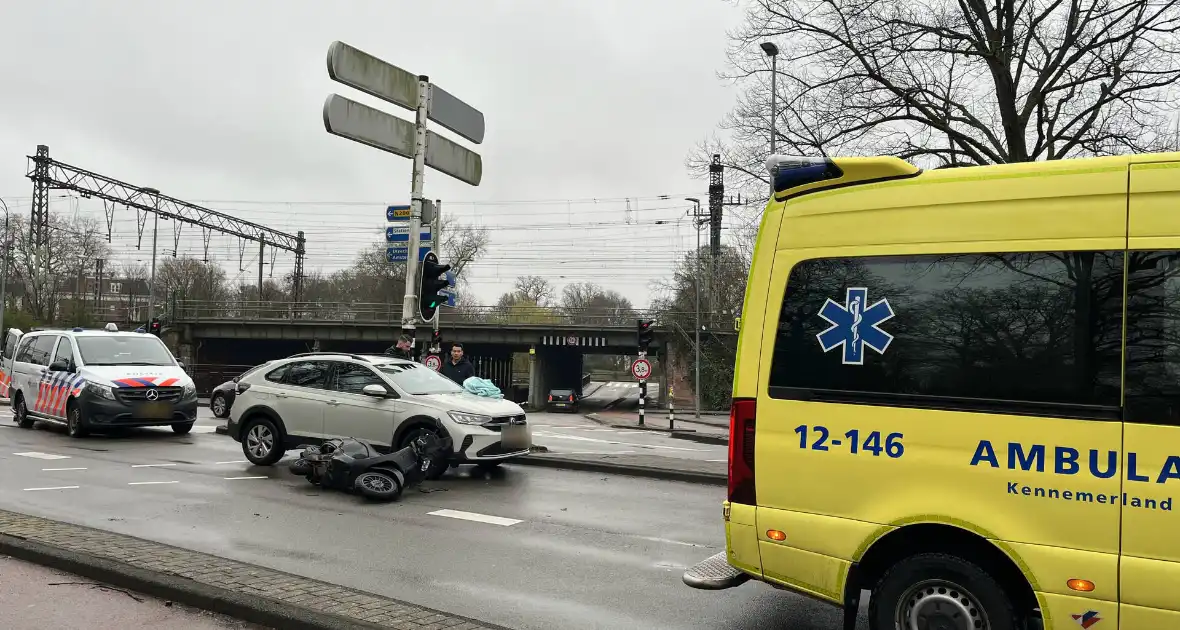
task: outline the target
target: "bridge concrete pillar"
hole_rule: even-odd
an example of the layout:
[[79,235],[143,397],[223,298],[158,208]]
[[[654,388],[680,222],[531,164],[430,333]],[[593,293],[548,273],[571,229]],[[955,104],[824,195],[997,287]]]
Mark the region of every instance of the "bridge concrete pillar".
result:
[[659,390],[657,398],[657,406],[664,409],[667,405],[668,399],[669,373],[671,370],[668,347],[663,347],[657,354],[660,370],[660,375],[658,381],[658,386]]
[[544,388],[543,379],[543,363],[535,345],[530,347],[529,352],[529,376],[528,403],[531,408],[535,410],[543,409],[546,401],[542,392]]

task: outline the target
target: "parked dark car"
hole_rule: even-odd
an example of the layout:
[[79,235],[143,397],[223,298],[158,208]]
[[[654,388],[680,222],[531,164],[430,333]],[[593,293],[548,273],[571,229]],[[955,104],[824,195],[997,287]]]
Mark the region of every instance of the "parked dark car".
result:
[[575,412],[579,409],[580,400],[577,393],[570,389],[554,389],[549,392],[547,405],[547,409],[555,411],[558,410],[564,411]]
[[217,386],[211,393],[209,406],[214,416],[220,418],[227,418],[229,414],[236,395],[236,386],[239,379],[269,364],[269,362],[265,362],[246,371],[236,377]]

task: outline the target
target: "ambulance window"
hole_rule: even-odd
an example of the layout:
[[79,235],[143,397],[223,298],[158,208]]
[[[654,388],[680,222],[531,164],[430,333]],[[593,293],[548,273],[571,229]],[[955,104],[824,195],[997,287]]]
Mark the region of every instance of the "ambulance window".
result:
[[1125,404],[1127,422],[1180,426],[1180,251],[1152,251],[1148,252],[1130,252],[1128,260]]
[[780,315],[769,382],[771,398],[837,400],[850,403],[1117,420],[1120,395],[1123,253],[1116,251],[874,257],[810,260],[799,263],[790,274]]

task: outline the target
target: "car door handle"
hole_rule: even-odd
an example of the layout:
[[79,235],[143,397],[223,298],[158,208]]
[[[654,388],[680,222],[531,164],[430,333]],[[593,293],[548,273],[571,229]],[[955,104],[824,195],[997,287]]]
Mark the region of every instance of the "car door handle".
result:
[[284,393],[278,392],[274,395],[278,398],[286,398],[288,395]]
[[330,405],[335,406],[339,404],[339,402],[335,400],[328,400],[326,404]]

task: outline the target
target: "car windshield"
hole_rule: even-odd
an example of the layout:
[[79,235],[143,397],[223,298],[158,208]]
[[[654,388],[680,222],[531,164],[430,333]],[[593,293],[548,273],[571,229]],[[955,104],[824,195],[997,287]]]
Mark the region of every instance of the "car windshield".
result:
[[417,363],[390,363],[373,366],[383,373],[389,376],[398,387],[407,393],[413,395],[419,395],[460,392],[465,390],[453,381],[433,370]]
[[165,345],[156,337],[148,335],[124,336],[120,335],[102,336],[79,336],[75,338],[83,363],[90,366],[134,365],[153,366],[174,366],[175,362],[172,355]]
[[560,389],[558,390],[551,390],[550,395],[555,396],[567,397],[572,395],[575,393],[571,390],[565,389]]

